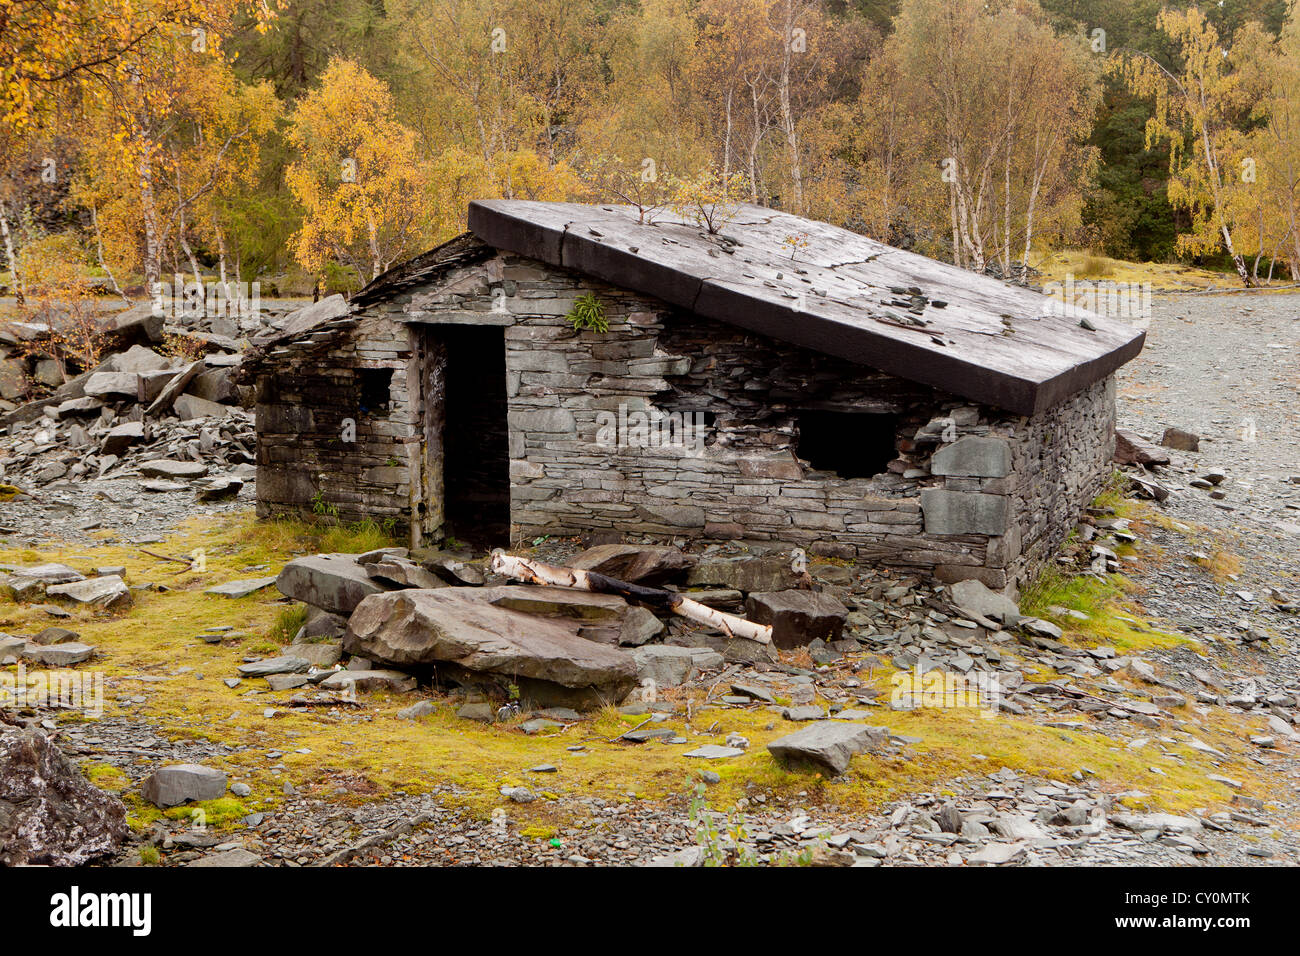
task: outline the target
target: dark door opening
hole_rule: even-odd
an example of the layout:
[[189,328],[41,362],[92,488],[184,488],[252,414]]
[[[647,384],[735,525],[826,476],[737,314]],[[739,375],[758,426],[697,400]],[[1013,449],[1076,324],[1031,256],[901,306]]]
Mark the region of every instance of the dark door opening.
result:
[[499,327],[469,326],[445,326],[433,331],[445,348],[442,436],[443,529],[445,536],[481,549],[509,545],[510,497],[504,330]]

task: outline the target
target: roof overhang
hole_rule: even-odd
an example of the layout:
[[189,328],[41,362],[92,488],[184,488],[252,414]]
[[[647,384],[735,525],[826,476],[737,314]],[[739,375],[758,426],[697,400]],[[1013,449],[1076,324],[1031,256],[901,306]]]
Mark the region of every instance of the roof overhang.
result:
[[[740,205],[716,235],[675,215],[662,215],[647,224],[633,207],[507,200],[474,201],[469,208],[469,229],[487,244],[654,297],[681,309],[1024,415],[1040,413],[1115,371],[1141,351],[1146,333],[1129,324],[1064,304],[1045,295],[880,243],[838,227],[755,206]],[[894,290],[920,289],[919,297]]]

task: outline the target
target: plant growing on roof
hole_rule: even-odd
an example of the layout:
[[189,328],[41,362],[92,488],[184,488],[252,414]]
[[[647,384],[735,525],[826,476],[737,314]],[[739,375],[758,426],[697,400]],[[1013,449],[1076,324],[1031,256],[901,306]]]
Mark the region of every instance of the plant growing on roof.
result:
[[588,292],[575,300],[573,307],[565,318],[576,331],[593,331],[601,333],[609,332],[609,324],[602,304],[594,293]]

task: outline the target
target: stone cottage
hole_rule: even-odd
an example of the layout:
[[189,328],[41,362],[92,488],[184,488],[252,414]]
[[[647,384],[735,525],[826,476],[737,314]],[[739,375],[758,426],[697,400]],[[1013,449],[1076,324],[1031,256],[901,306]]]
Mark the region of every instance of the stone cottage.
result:
[[539,536],[597,532],[663,538],[767,540],[825,555],[920,571],[947,582],[975,578],[994,588],[1013,590],[1055,550],[1110,472],[1115,412],[1114,371],[1140,352],[1145,335],[1131,325],[1064,308],[1045,296],[881,244],[842,229],[768,209],[740,205],[712,230],[680,215],[642,213],[635,208],[503,200],[472,203],[467,233],[386,272],[341,308],[317,307],[247,356],[242,374],[256,385],[258,510],[263,515],[327,510],[345,520],[375,519],[420,545],[452,538],[482,546],[518,544]]

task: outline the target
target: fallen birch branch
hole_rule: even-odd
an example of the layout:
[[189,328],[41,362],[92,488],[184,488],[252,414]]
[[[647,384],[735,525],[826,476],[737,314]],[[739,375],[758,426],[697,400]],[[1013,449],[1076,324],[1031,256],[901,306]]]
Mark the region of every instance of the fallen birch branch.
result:
[[510,578],[540,585],[570,588],[619,595],[632,603],[671,613],[717,628],[729,636],[743,638],[763,643],[771,643],[771,627],[722,612],[690,599],[680,593],[623,582],[592,571],[554,566],[497,551],[492,554],[490,570]]

